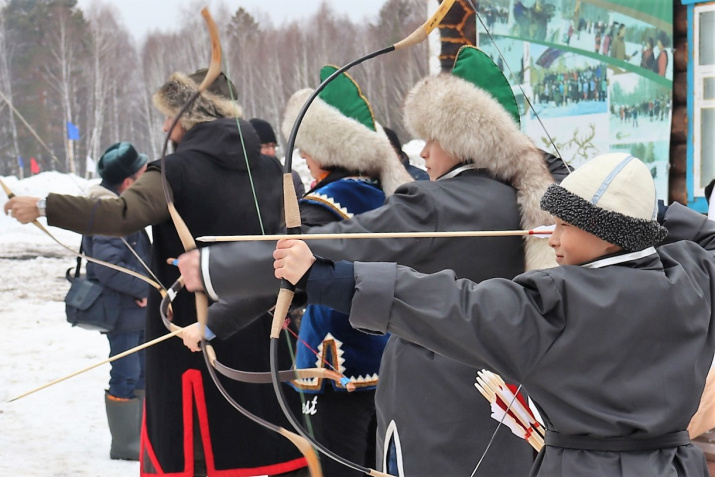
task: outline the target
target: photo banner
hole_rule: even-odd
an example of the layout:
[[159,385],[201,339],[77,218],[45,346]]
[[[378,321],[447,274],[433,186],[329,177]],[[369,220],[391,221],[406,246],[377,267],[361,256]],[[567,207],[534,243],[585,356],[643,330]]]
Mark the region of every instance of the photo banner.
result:
[[[523,130],[543,149],[558,152],[569,165],[577,167],[596,155],[612,152],[627,152],[642,160],[648,166],[655,181],[659,199],[667,199],[672,100],[673,60],[673,5],[672,0],[496,0],[480,0],[479,13],[489,33],[479,24],[479,47],[493,58],[512,84],[521,109]],[[529,109],[525,96],[535,109]]]

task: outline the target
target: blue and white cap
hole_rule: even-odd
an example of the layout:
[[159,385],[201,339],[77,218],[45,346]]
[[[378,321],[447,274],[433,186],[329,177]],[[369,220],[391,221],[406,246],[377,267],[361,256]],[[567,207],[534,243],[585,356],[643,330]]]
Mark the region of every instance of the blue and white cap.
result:
[[558,185],[550,185],[541,201],[541,208],[563,220],[627,251],[639,251],[661,242],[667,235],[667,230],[656,221],[658,209],[655,186],[649,170],[643,162],[631,155],[623,153],[612,153],[596,157],[573,172]]

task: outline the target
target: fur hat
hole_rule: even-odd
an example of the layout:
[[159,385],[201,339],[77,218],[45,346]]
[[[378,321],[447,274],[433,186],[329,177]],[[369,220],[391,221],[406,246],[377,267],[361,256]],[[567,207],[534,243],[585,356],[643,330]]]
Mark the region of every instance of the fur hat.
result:
[[[187,131],[197,124],[223,118],[236,117],[241,117],[242,112],[241,107],[231,99],[236,97],[236,89],[222,72],[217,79],[194,101],[189,109],[181,116],[180,123]],[[197,90],[206,73],[206,69],[201,69],[188,76],[179,72],[173,73],[165,84],[161,86],[153,96],[153,102],[156,108],[167,117],[174,117]]]
[[555,216],[608,242],[619,246],[628,251],[640,251],[661,241],[667,236],[667,230],[656,221],[658,210],[655,186],[648,168],[637,158],[625,153],[613,153],[598,156],[582,166],[562,181],[561,185],[550,185],[541,201],[541,207]]
[[[296,136],[295,144],[298,148],[311,156],[323,166],[341,167],[350,171],[355,171],[379,180],[385,195],[391,195],[397,187],[413,180],[399,161],[387,137],[380,126],[374,120],[374,116],[369,104],[358,86],[350,76],[344,73],[328,84],[307,110]],[[304,89],[295,93],[288,101],[281,129],[285,137],[289,137],[298,114],[312,93],[313,89]],[[328,65],[321,70],[321,82],[338,69]]]
[[[406,97],[404,109],[404,122],[411,133],[425,140],[436,140],[445,151],[460,159],[464,163],[472,163],[491,172],[494,177],[511,185],[517,190],[517,202],[520,208],[522,228],[529,229],[554,223],[551,216],[540,208],[540,200],[549,185],[555,183],[544,161],[544,154],[520,129],[514,114],[519,112],[510,106],[516,102],[506,94],[512,90],[506,80],[491,59],[475,47],[463,47],[458,53],[453,73],[445,73],[425,78],[415,85]],[[555,257],[546,240],[532,236],[526,238],[525,254],[526,270],[556,266]],[[511,108],[511,113],[486,89],[496,87],[503,102]],[[466,79],[455,74],[466,72],[479,72]],[[488,85],[478,84],[486,79]]]
[[113,186],[119,184],[125,179],[137,173],[147,162],[148,157],[144,154],[139,154],[130,142],[120,142],[112,145],[103,153],[97,164],[97,172],[106,184]]

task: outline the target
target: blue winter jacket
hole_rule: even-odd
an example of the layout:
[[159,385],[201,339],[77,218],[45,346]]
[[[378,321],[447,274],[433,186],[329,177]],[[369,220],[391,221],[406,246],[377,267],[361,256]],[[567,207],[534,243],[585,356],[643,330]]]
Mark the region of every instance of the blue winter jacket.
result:
[[[143,330],[145,325],[146,309],[137,305],[135,300],[147,297],[150,286],[146,282],[122,272],[101,265],[88,262],[86,266],[88,279],[98,280],[107,290],[100,298],[119,303],[121,310],[114,332],[129,332]],[[83,237],[83,248],[86,255],[135,271],[144,275],[149,275],[146,269],[122,240],[122,238],[96,235]],[[147,233],[143,230],[124,237],[127,243],[148,266],[150,262],[150,252],[151,244]],[[113,197],[118,194],[103,182],[100,186],[93,186],[89,193],[90,197],[96,198]]]

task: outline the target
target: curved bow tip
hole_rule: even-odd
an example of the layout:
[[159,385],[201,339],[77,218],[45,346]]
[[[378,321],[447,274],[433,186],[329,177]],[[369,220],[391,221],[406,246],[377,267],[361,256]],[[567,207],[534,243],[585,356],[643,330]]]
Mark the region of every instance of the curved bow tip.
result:
[[210,13],[205,6],[201,11],[201,15],[204,17],[211,41],[212,51],[211,61],[207,72],[198,89],[201,92],[206,90],[218,77],[221,71],[221,57],[222,57],[219,33],[218,28]]
[[280,427],[278,431],[280,434],[290,440],[300,451],[306,459],[311,477],[322,477],[323,475],[319,459],[314,449],[307,439],[297,434]]
[[440,24],[455,2],[455,0],[443,0],[439,7],[435,12],[424,24],[419,27],[406,38],[394,44],[394,49],[396,50],[408,47],[420,43],[425,40],[434,29]]

